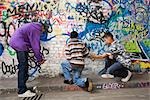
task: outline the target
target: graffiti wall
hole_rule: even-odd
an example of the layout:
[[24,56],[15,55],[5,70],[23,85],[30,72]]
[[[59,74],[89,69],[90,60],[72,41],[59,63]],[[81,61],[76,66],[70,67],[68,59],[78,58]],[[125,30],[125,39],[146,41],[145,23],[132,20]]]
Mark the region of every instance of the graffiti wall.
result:
[[[42,66],[37,65],[33,54],[31,51],[29,58],[29,64],[30,68],[31,76],[37,76],[34,74],[47,74],[51,76],[57,75],[61,72],[60,63],[64,59],[64,46],[69,38],[69,34],[73,29],[79,33],[80,40],[81,39],[87,43],[87,47],[90,48],[90,51],[99,54],[103,53],[105,51],[106,47],[101,37],[107,31],[112,32],[115,38],[122,43],[125,47],[127,52],[130,52],[131,56],[133,59],[133,66],[130,67],[136,71],[140,71],[146,68],[150,68],[150,62],[149,64],[150,56],[150,11],[150,0],[0,0],[0,66],[0,77],[17,77],[17,64],[18,64],[15,51],[10,47],[8,43],[10,38],[16,29],[25,23],[36,21],[39,21],[49,26],[46,33],[41,35],[41,51],[47,60]],[[94,62],[88,59],[87,60],[87,67],[96,66],[91,68],[96,71],[105,65],[102,61],[96,61]]]

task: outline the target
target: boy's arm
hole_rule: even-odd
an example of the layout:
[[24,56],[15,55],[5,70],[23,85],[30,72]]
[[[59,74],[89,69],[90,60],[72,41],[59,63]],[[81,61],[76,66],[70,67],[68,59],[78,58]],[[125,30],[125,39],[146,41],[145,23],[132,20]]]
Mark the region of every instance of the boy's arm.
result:
[[66,45],[64,53],[67,60],[70,60],[70,51],[68,46]]
[[125,50],[124,51],[124,46],[118,43],[116,45],[111,48],[110,49],[109,53],[112,53],[110,54],[115,55],[122,54]]
[[93,59],[102,59],[107,57],[108,55],[109,54],[105,53],[101,55],[91,54],[90,53],[90,57]]
[[40,51],[40,33],[37,31],[33,32],[35,31],[31,31],[29,35],[29,39],[32,49],[37,60],[40,64],[43,64],[44,62],[42,55],[42,53]]
[[84,45],[83,52],[83,57],[89,56],[88,55],[89,53],[89,49],[85,46]]

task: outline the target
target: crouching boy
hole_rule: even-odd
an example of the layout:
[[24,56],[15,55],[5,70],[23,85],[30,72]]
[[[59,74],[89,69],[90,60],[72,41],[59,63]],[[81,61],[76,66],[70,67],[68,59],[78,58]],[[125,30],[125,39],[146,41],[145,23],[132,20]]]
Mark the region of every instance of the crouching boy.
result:
[[78,39],[78,33],[74,31],[72,33],[71,31],[69,43],[67,45],[65,49],[65,53],[67,60],[68,61],[64,62],[61,64],[64,75],[65,78],[64,83],[69,84],[73,84],[78,85],[78,86],[83,88],[87,88],[87,91],[90,92],[93,90],[93,85],[91,80],[87,78],[82,78],[81,75],[84,68],[85,62],[84,63],[84,58],[89,54],[89,50],[86,48],[85,44]]

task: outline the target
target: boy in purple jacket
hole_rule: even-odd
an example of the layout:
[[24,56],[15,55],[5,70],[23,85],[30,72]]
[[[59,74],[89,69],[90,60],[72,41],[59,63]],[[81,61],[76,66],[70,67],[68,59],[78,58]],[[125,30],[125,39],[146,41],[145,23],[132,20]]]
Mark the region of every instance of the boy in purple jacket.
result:
[[31,97],[36,95],[36,94],[27,89],[26,82],[28,78],[28,54],[29,50],[33,50],[33,51],[38,63],[41,64],[42,64],[46,61],[42,58],[42,55],[40,51],[40,35],[44,30],[44,25],[41,24],[37,22],[31,22],[33,23],[29,23],[25,24],[21,27],[16,30],[12,36],[10,40],[9,44],[16,52],[17,54],[18,64],[19,62],[18,67],[19,71],[18,72],[18,97]]

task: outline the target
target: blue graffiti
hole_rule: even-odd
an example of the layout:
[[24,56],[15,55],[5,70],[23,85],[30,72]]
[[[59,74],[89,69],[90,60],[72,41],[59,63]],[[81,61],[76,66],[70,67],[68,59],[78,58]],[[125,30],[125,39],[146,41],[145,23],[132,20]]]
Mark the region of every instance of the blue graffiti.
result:
[[[75,9],[81,15],[85,17],[86,15],[87,19],[87,20],[85,28],[79,35],[79,38],[87,42],[87,46],[92,50],[98,54],[104,51],[104,45],[105,45],[102,40],[101,36],[104,32],[108,31],[112,33],[116,39],[120,40],[124,38],[124,36],[127,36],[136,32],[138,33],[147,32],[147,31],[148,25],[145,21],[148,22],[147,19],[148,18],[146,13],[147,13],[148,6],[143,7],[143,2],[140,0],[135,1],[133,0],[130,1],[126,0],[113,0],[112,3],[116,5],[118,5],[118,7],[110,13],[109,18],[107,18],[105,22],[100,23],[94,22],[89,19],[88,18],[87,14],[91,12],[89,11],[90,7],[90,3],[94,1],[89,2],[89,4],[83,3],[78,3]],[[135,12],[134,14],[133,12],[133,5],[135,5],[135,3],[139,3],[142,4]],[[136,25],[139,19],[141,24],[143,28],[139,30],[137,25],[136,27]],[[103,0],[104,3],[109,5],[112,9],[112,5],[106,0]],[[139,17],[143,19],[143,18],[145,19],[140,21]],[[132,4],[131,7],[129,7],[130,4]],[[145,11],[142,13],[141,12],[141,11]],[[104,21],[102,20],[97,20],[100,21]],[[134,18],[135,20],[131,19]],[[143,15],[142,15],[143,13],[145,14]],[[136,17],[137,15],[137,19]],[[145,18],[143,17],[147,17]],[[128,8],[127,6],[128,5]],[[149,38],[149,35],[148,36]]]
[[150,40],[148,39],[144,39],[146,40],[143,40],[139,42],[140,46],[141,47],[144,54],[146,55],[147,59],[150,59],[150,47],[149,43],[150,45]]
[[0,56],[3,54],[4,48],[2,44],[0,42]]
[[90,36],[92,36],[96,34],[98,31],[100,33],[108,30],[107,26],[104,24],[92,23],[94,22],[87,21],[85,29],[83,32],[80,32],[79,37],[81,39],[85,39],[86,38],[86,34],[90,33]]
[[105,50],[104,51],[105,46],[104,48],[104,43],[102,37],[104,32],[108,31],[108,29],[106,25],[105,24],[101,24],[95,23],[89,21],[86,23],[86,27],[84,31],[79,33],[79,38],[82,40],[86,42],[87,46],[90,50],[90,51],[94,51],[95,53],[100,54],[104,52]]
[[[122,4],[123,5],[129,2],[129,0],[113,0],[111,1],[115,4],[120,4],[121,5]],[[131,1],[130,0],[130,2],[131,2]]]
[[44,42],[50,41],[51,40],[57,36],[52,36],[48,37],[48,33],[47,32],[43,32],[40,37],[40,40]]
[[89,10],[88,4],[87,6],[85,3],[81,4],[83,3],[79,3],[75,6],[77,7],[75,8],[77,12],[79,12],[82,16],[82,13],[86,13],[87,14]]

